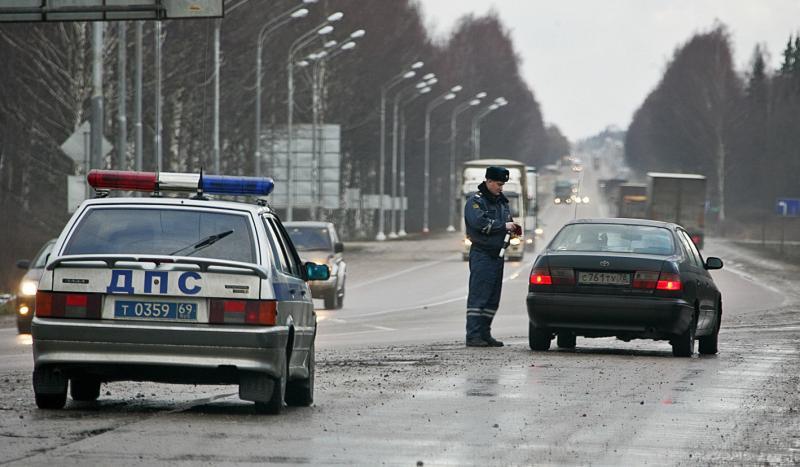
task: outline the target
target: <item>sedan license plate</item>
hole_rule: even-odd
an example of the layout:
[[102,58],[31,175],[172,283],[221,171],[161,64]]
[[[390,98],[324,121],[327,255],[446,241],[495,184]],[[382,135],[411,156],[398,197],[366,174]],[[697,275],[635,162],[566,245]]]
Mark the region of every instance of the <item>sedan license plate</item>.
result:
[[197,321],[197,303],[165,302],[135,301],[117,300],[114,306],[114,317],[122,319],[166,320],[169,321]]
[[582,284],[599,285],[630,285],[630,273],[592,272],[578,272],[578,283]]

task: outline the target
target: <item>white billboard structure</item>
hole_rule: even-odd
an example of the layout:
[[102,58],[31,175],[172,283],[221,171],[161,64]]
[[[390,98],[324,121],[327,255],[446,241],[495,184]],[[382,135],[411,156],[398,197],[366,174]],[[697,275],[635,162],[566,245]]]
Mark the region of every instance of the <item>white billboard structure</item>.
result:
[[276,186],[269,198],[271,206],[275,208],[287,208],[289,190],[292,189],[292,208],[311,209],[320,207],[328,209],[342,208],[340,186],[341,161],[340,142],[340,126],[333,124],[319,125],[317,129],[317,139],[315,143],[311,124],[294,124],[293,129],[291,166],[292,174],[291,187],[288,174],[289,163],[287,155],[287,126],[277,126],[273,128],[265,128],[261,135],[262,152],[261,173],[273,178]]

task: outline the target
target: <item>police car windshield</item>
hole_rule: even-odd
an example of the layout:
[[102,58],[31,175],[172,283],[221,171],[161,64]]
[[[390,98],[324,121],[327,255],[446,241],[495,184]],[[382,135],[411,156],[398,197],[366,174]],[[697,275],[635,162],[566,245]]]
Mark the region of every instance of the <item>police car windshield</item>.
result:
[[292,242],[298,251],[321,250],[332,250],[333,248],[331,244],[330,235],[327,228],[311,227],[286,227]]
[[167,255],[223,232],[234,231],[222,239],[194,252],[192,256],[254,263],[256,258],[253,239],[247,216],[242,215],[195,210],[152,208],[95,208],[81,219],[64,252],[68,255],[91,254],[140,254]]

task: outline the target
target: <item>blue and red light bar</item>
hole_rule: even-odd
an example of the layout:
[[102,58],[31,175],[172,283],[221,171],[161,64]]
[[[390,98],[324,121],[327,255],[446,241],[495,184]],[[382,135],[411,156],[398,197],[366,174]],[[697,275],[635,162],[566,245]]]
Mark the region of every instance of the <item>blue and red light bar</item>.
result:
[[94,169],[90,171],[87,177],[89,185],[96,190],[119,190],[153,192],[169,191],[192,192],[225,195],[245,195],[266,196],[270,194],[274,187],[273,179],[266,177],[257,177],[206,175],[184,173],[119,171]]

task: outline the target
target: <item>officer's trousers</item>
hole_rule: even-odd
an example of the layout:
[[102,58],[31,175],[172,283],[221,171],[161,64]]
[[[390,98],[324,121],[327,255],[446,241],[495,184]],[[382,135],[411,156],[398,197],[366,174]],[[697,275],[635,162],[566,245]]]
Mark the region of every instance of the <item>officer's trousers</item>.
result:
[[466,337],[470,339],[486,338],[490,336],[491,324],[499,305],[502,285],[504,258],[500,257],[496,251],[489,252],[473,247],[470,251],[469,260],[470,274],[467,304]]

